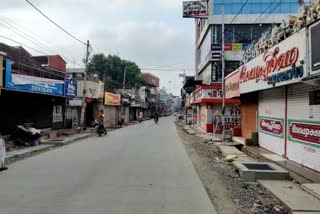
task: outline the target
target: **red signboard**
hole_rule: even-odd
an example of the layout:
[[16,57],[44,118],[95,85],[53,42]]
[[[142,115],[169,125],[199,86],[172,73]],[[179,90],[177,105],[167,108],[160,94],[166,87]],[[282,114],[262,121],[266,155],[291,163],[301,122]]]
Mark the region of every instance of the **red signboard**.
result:
[[224,48],[225,51],[232,51],[232,47],[233,47],[232,43],[225,43]]
[[284,127],[283,122],[283,121],[279,119],[267,118],[260,118],[260,124],[259,122],[260,131],[275,135],[283,136]]
[[312,123],[307,123],[296,121],[290,121],[289,124],[289,135],[292,140],[306,142],[317,144],[319,144],[320,146],[320,124]]

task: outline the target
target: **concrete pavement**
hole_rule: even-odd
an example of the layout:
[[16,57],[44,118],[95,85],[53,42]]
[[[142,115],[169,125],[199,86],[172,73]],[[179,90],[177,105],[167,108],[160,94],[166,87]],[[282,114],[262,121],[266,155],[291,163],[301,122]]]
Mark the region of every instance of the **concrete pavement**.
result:
[[216,213],[198,176],[181,143],[171,118],[161,118],[157,126],[153,121],[149,121],[112,132],[106,137],[99,138],[95,137],[42,154],[11,165],[9,170],[0,173],[0,214],[44,214],[48,213],[85,214],[162,214],[208,214]]

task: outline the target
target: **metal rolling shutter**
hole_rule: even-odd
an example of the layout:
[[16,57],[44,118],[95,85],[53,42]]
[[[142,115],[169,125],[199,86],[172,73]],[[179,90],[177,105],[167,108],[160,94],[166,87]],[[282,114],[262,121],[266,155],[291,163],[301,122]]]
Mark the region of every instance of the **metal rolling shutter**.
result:
[[[284,121],[285,117],[285,90],[284,86],[279,88],[275,88],[259,92],[259,102],[258,119],[259,141],[260,146],[268,150],[280,155],[284,155],[285,139],[284,133],[285,131],[285,125]],[[272,131],[267,131],[264,125],[266,121],[271,123],[271,121],[277,121],[277,123],[282,123],[282,133],[276,134],[272,133]]]
[[287,155],[289,159],[303,165],[313,169],[320,172],[320,137],[313,138],[318,142],[318,144],[298,139],[300,135],[293,136],[290,131],[295,123],[306,124],[314,124],[319,127],[320,125],[320,105],[309,105],[309,92],[314,89],[312,86],[304,84],[296,84],[288,87],[288,124],[287,131],[288,135],[287,137],[288,141],[287,146]]

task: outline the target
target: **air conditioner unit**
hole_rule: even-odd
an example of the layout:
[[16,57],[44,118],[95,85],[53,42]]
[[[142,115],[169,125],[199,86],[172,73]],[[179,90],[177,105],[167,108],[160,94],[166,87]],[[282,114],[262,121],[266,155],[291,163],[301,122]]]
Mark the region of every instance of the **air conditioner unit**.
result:
[[311,75],[320,74],[320,49],[319,51],[320,43],[320,19],[319,21],[315,23],[309,27],[309,46],[311,50],[310,53],[310,69],[311,67],[310,73]]

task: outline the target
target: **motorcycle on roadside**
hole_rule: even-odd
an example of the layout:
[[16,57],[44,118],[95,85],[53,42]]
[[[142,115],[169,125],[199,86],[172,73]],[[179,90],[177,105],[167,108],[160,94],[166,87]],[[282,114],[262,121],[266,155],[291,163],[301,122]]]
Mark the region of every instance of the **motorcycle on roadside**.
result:
[[104,135],[107,135],[107,131],[102,121],[100,120],[95,120],[94,123],[94,127],[96,128],[96,132],[98,135],[100,137]]

